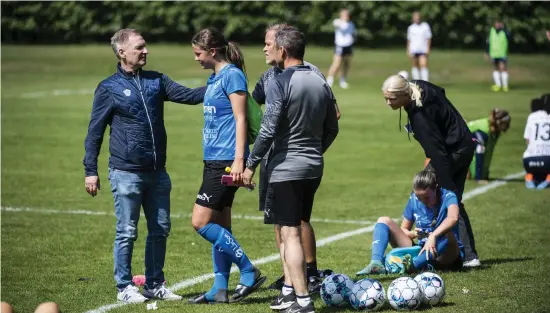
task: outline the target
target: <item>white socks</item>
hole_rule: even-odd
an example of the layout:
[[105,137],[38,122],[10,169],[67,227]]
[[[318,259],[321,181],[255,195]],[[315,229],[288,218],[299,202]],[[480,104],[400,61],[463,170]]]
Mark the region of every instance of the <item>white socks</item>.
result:
[[283,285],[282,292],[283,296],[286,296],[294,292],[294,290],[293,286],[291,286]]
[[501,79],[500,72],[495,70],[494,72],[493,70],[493,79],[496,86],[500,87],[502,86],[501,81]]
[[309,295],[305,296],[297,296],[297,301],[300,306],[303,307],[307,306],[311,301],[311,299]]
[[421,80],[428,81],[429,81],[429,72],[428,68],[424,67],[425,68],[421,68],[420,73]]
[[509,76],[507,72],[508,71],[500,72],[496,70],[494,71],[493,72],[493,78],[495,85],[499,87],[503,87],[507,88],[508,86],[508,80]]
[[508,87],[508,75],[507,71],[505,71],[500,73],[501,75],[502,85],[505,89],[506,88]]
[[419,68],[417,67],[413,67],[411,70],[412,79],[415,80],[416,80],[420,79],[420,75]]

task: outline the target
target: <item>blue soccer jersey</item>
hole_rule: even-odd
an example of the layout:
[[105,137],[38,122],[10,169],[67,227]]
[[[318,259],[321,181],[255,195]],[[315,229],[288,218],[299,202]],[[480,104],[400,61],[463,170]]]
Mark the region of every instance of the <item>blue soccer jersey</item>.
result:
[[[458,201],[456,196],[453,192],[443,188],[440,188],[440,193],[441,197],[439,202],[440,204],[439,208],[429,208],[420,201],[413,192],[412,192],[404,211],[403,217],[406,219],[415,223],[417,228],[420,228],[428,232],[433,232],[446,219],[448,212],[448,207],[453,204],[458,206]],[[460,250],[463,251],[463,246],[459,239],[459,235],[458,224],[451,229],[458,243]],[[418,243],[421,247],[426,242],[427,238],[423,238]]]
[[[229,95],[240,91],[247,92],[247,82],[244,73],[233,64],[228,64],[217,74],[212,74],[209,78],[207,84],[207,90],[204,97],[204,117],[203,142],[204,160],[232,160],[235,158],[236,146],[236,122],[234,117],[231,103],[229,99]],[[249,151],[248,144],[246,144],[244,157],[248,157]]]

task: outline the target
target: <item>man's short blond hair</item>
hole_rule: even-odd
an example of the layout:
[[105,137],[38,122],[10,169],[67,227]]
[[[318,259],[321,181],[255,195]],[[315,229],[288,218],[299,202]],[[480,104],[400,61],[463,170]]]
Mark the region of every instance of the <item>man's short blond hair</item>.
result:
[[119,48],[129,40],[130,36],[135,35],[141,35],[137,30],[129,28],[123,28],[125,29],[121,29],[114,34],[111,38],[111,46],[114,52],[118,59],[120,59],[120,57],[118,53]]

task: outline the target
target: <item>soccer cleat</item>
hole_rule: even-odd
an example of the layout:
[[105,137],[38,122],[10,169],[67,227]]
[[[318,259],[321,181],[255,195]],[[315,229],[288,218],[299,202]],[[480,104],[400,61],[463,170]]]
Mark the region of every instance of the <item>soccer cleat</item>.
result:
[[296,303],[296,296],[294,292],[291,293],[285,296],[282,292],[271,302],[270,307],[273,310],[282,310],[286,309],[291,306],[295,301]]
[[371,261],[365,268],[356,273],[357,276],[360,276],[372,274],[386,274],[386,270],[384,265],[382,262],[378,261]]
[[255,280],[253,286],[246,286],[239,284],[236,288],[233,294],[229,300],[230,303],[238,302],[241,301],[254,292],[265,283],[267,277],[263,276],[261,276],[261,271],[255,267],[254,271],[255,276]]
[[308,278],[308,291],[310,294],[319,293],[321,288],[322,282],[321,278],[316,276],[312,276]]
[[156,299],[170,301],[178,301],[182,300],[182,296],[177,295],[173,293],[170,289],[166,288],[165,284],[162,284],[157,287],[152,289],[147,288],[147,286],[144,287],[143,293],[142,293],[144,297],[151,299]]
[[493,85],[491,88],[492,90],[496,92],[500,91],[501,87],[497,85]]
[[480,260],[476,258],[471,260],[463,262],[463,267],[468,268],[473,268],[481,266]]
[[303,307],[299,305],[297,301],[295,302],[285,310],[280,312],[287,313],[315,313],[315,309],[313,301],[310,301],[307,305]]
[[201,294],[193,298],[190,298],[188,301],[189,304],[213,304],[224,303],[228,303],[228,291],[225,289],[221,289],[217,291],[217,292],[214,296],[214,300],[209,300],[206,298],[206,294]]
[[340,81],[339,86],[343,89],[347,89],[349,88],[349,84],[345,81]]
[[138,288],[132,285],[128,285],[126,288],[118,292],[117,299],[126,303],[143,303],[149,300],[140,293]]
[[504,87],[503,86],[502,91],[507,92],[509,91],[509,88],[508,87]]
[[538,190],[542,190],[546,188],[550,185],[550,180],[548,177],[547,179],[543,181],[536,187]]

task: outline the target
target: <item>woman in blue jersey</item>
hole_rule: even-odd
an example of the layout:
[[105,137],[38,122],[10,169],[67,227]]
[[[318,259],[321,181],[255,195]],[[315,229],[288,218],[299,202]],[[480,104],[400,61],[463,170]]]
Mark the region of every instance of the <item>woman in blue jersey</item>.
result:
[[[415,175],[413,182],[413,190],[404,211],[401,227],[389,217],[381,217],[375,226],[373,236],[371,262],[356,275],[379,274],[395,271],[387,264],[395,265],[394,255],[402,261],[398,264],[400,273],[420,271],[428,264],[436,267],[451,268],[458,268],[462,266],[463,247],[459,240],[458,231],[459,208],[456,195],[451,191],[438,187],[436,177],[433,171],[426,169]],[[394,249],[387,256],[383,256],[389,242],[393,247],[402,249]],[[413,224],[417,225],[413,231]]]
[[[241,185],[244,168],[244,159],[249,156],[246,115],[247,109],[247,81],[244,72],[244,56],[236,44],[227,41],[217,29],[208,28],[200,31],[193,37],[192,43],[195,59],[205,69],[213,70],[213,74],[209,77],[204,98],[204,120],[203,139],[204,161],[203,180],[193,209],[192,224],[194,228],[201,236],[212,244],[212,255],[215,277],[213,286],[209,291],[188,301],[195,304],[236,302],[243,299],[262,285],[266,279],[251,262],[231,232],[231,209],[234,197],[238,187],[221,184],[221,177],[226,174],[225,168],[230,167],[235,185]],[[228,297],[228,279],[232,263],[236,264],[240,271],[240,282],[231,298]]]

